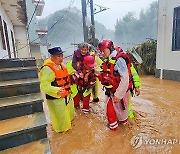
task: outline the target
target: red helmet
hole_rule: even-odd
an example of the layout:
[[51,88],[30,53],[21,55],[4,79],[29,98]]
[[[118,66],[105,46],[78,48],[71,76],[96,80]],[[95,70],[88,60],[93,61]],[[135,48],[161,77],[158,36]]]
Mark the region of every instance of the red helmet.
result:
[[98,49],[102,51],[103,50],[107,48],[110,49],[111,52],[113,48],[114,50],[114,42],[113,44],[112,40],[108,39],[105,39],[101,41],[98,45]]
[[93,56],[85,56],[84,59],[84,64],[85,64],[91,68],[93,68],[95,65],[95,57]]
[[115,49],[115,50],[119,52],[123,52],[122,48],[120,46],[116,46]]

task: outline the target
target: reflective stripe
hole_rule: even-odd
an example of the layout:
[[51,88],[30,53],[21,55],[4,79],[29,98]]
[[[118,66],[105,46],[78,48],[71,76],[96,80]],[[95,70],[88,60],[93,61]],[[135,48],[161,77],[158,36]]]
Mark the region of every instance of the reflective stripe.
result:
[[117,121],[114,122],[108,125],[113,126],[117,124]]
[[89,113],[89,109],[82,109],[83,113],[85,114]]
[[113,64],[115,64],[116,60],[110,59],[109,62]]
[[122,123],[127,123],[128,121],[127,117],[126,119],[119,121]]
[[110,129],[114,129],[118,127],[118,122],[116,125],[112,126],[110,126]]
[[84,97],[88,96],[90,93],[91,95],[92,89],[91,87],[90,89],[86,89],[84,93],[83,94]]
[[87,111],[88,113],[89,109],[82,109],[82,111]]
[[119,122],[123,123],[121,124],[127,124],[128,123],[128,119],[124,120]]
[[113,88],[113,86],[111,85],[107,86],[104,87],[108,88]]
[[96,82],[96,81],[88,83],[92,85],[95,84]]

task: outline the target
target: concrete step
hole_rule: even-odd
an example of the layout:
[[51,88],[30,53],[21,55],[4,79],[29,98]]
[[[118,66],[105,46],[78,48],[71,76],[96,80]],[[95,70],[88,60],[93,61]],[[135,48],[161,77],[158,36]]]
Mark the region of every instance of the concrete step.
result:
[[1,125],[0,134],[0,150],[3,150],[14,147],[24,144],[41,139],[46,138],[47,138],[46,127],[47,124],[44,112],[40,112],[42,113],[36,113],[31,115],[19,117],[11,119],[5,120],[0,121],[0,127]]
[[4,68],[0,69],[0,81],[7,81],[12,80],[23,79],[32,78],[36,78],[38,77],[37,72],[38,70],[36,66],[31,66],[33,67],[22,67],[8,68]]
[[16,147],[5,150],[0,152],[2,154],[51,154],[49,142],[47,138],[45,139],[43,139],[36,141],[26,144]]
[[1,81],[0,84],[0,98],[9,97],[14,96],[23,95],[27,94],[40,92],[39,81],[37,78],[34,78],[30,79],[25,79],[17,80],[5,81]]
[[35,113],[36,112],[41,112],[43,111],[43,107],[42,105],[43,99],[41,93],[33,93],[31,94],[23,95],[10,97],[2,98],[0,98],[0,120],[4,120],[7,119],[21,116]]
[[0,65],[1,63],[0,68],[1,69],[2,68],[6,68],[19,67],[23,67],[36,66],[36,60],[33,58],[26,58],[20,59],[16,58],[18,59],[0,59]]

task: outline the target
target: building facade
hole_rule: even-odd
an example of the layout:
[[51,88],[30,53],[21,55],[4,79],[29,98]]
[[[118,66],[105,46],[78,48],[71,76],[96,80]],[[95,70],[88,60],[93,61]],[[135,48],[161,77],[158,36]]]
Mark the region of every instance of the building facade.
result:
[[0,59],[11,58],[23,58],[34,57],[38,59],[42,58],[41,57],[40,47],[41,45],[38,33],[42,31],[38,29],[36,16],[40,16],[42,13],[45,4],[44,0],[0,0]]
[[158,25],[158,31],[157,46],[156,67],[156,77],[158,77],[162,79],[167,79],[171,80],[180,81],[180,0],[159,0],[159,4]]
[[[29,37],[30,47],[31,55],[32,57],[36,57],[36,59],[41,59],[41,53],[40,46],[42,45],[40,39],[41,36],[39,35],[42,33],[47,34],[47,31],[43,30],[40,30],[38,27],[38,22],[36,16],[41,16],[42,14],[45,3],[44,0],[25,0],[26,4],[26,8],[27,20],[27,28]],[[33,15],[34,13],[34,17]]]

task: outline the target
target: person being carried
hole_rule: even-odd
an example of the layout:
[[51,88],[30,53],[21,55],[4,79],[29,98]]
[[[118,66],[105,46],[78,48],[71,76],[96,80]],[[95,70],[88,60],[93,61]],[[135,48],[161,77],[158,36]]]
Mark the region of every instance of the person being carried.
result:
[[[99,65],[100,66],[102,64],[102,60],[98,57],[97,57],[95,52],[93,51],[92,50],[92,46],[89,44],[85,42],[78,44],[78,49],[74,51],[72,62],[72,66],[74,69],[75,71],[73,75],[71,72],[72,76],[77,77],[83,78],[84,76],[82,72],[84,65],[83,61],[85,57],[90,55],[95,57],[95,61],[97,65],[96,64],[97,69],[100,69]],[[98,96],[99,88],[99,82],[98,78],[96,78],[96,82],[93,88],[92,93],[93,98],[93,102],[98,102],[99,100]],[[70,61],[67,65],[68,69],[71,69],[71,63]]]
[[80,108],[80,101],[82,98],[83,104],[82,110],[84,113],[85,114],[89,112],[89,106],[90,98],[92,91],[92,89],[96,82],[96,76],[94,72],[95,62],[95,57],[93,56],[85,56],[83,61],[84,65],[83,69],[81,73],[83,74],[83,77],[77,76],[79,77],[72,77],[72,79],[74,84],[72,85],[73,91],[72,89],[73,94],[74,106],[76,108]]
[[71,121],[73,120],[74,116],[74,108],[71,96],[70,83],[70,78],[68,72],[66,68],[63,64],[63,52],[61,48],[60,47],[56,47],[48,50],[50,54],[50,59],[47,59],[44,63],[42,67],[40,68],[39,77],[41,90],[45,93],[47,101],[48,109],[49,109],[52,126],[55,132],[62,132],[71,129]]

